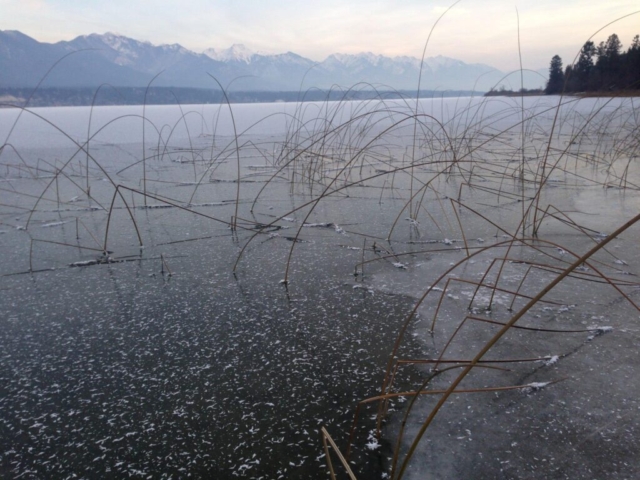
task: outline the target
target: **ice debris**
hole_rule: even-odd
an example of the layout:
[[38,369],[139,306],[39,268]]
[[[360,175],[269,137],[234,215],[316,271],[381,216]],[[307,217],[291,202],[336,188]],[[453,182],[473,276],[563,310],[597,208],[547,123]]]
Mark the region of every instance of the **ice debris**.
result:
[[60,221],[58,222],[53,222],[45,224],[42,225],[43,228],[45,228],[57,226],[63,225],[65,222]]
[[588,327],[588,330],[592,331],[594,335],[590,335],[587,339],[589,341],[593,340],[596,337],[604,334],[613,331],[613,327],[609,326],[601,326],[593,325]]
[[322,223],[305,223],[304,222],[303,227],[316,228],[326,228],[334,226],[334,224],[332,223],[324,223],[320,222]]
[[532,383],[525,385],[522,386],[522,392],[526,394],[530,394],[530,393],[538,391],[544,388],[550,384],[552,382],[532,382]]
[[378,442],[378,441],[373,430],[372,429],[369,433],[368,437],[367,442],[364,446],[369,450],[375,450],[381,447],[381,446]]

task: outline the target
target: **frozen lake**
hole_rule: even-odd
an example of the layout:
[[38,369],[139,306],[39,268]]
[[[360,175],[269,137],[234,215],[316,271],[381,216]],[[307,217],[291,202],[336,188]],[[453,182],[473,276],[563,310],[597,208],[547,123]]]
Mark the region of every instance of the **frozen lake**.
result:
[[[0,109],[0,246],[3,252],[0,276],[0,476],[8,478],[330,478],[319,428],[325,427],[345,454],[358,402],[386,394],[390,403],[362,402],[351,448],[351,465],[357,478],[398,478],[406,458],[405,478],[632,478],[638,475],[639,357],[638,224],[610,240],[607,236],[640,213],[638,156],[640,141],[637,99],[533,97],[510,97],[408,100],[347,102],[205,106]],[[540,300],[533,297],[569,269],[568,276]],[[592,257],[572,266],[578,257],[602,243]],[[335,452],[330,450],[335,470],[344,473]],[[398,442],[403,415],[408,412],[407,428]],[[519,320],[494,339],[499,330],[520,314]],[[405,456],[415,438],[420,440],[412,457]]]

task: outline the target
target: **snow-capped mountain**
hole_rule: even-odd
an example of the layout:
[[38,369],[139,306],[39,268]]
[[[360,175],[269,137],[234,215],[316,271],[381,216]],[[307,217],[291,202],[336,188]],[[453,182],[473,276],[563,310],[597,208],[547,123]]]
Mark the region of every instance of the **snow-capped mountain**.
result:
[[[0,31],[0,86],[9,87],[35,86],[52,65],[64,57],[44,82],[44,86],[92,87],[105,83],[121,86],[145,86],[155,75],[154,86],[217,88],[217,84],[211,77],[233,90],[274,91],[293,91],[315,87],[325,89],[338,85],[347,88],[363,81],[377,88],[415,90],[421,69],[421,59],[406,56],[388,57],[368,52],[353,55],[336,53],[328,56],[323,62],[316,62],[291,52],[273,55],[255,52],[242,45],[236,44],[227,49],[208,49],[198,54],[179,45],[156,45],[112,33],[86,35],[53,44],[41,43],[19,32],[13,31]],[[452,58],[438,56],[427,58],[422,63],[421,89],[458,90],[472,90],[477,79],[476,91],[489,90],[504,74],[487,65],[466,63]],[[540,80],[536,77],[535,84],[526,86],[540,86]]]
[[213,48],[206,49],[203,54],[215,60],[223,62],[228,62],[235,61],[249,64],[256,53],[241,44],[235,44],[227,49],[219,49],[217,50]]
[[133,67],[139,69],[150,69],[165,68],[171,59],[181,56],[188,56],[193,53],[178,44],[155,46],[148,42],[144,42],[111,33],[107,33],[103,35],[93,34],[79,37],[69,42],[60,42],[56,44],[70,51],[86,49],[96,49],[101,54],[117,65]]
[[82,50],[92,50],[93,55],[101,56],[116,66],[127,68],[143,74],[147,77],[146,83],[157,74],[162,72],[153,85],[160,86],[212,87],[216,84],[205,73],[215,71],[222,73],[223,80],[230,80],[225,77],[226,70],[225,65],[210,58],[205,55],[193,52],[178,44],[155,46],[148,42],[144,42],[111,33],[107,33],[103,35],[95,34],[78,37],[68,42],[59,42],[54,45],[62,47],[66,52]]

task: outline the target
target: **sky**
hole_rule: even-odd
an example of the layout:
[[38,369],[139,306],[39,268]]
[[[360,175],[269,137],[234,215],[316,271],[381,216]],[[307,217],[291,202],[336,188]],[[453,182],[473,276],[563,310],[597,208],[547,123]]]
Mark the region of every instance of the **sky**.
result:
[[324,60],[329,54],[370,52],[390,56],[406,55],[420,57],[434,25],[440,16],[444,15],[432,31],[425,56],[443,55],[471,63],[484,63],[506,71],[519,68],[518,42],[524,68],[540,69],[548,66],[552,55],[559,54],[567,65],[571,63],[582,45],[593,35],[596,44],[616,32],[626,48],[640,29],[640,14],[631,15],[596,33],[608,23],[640,10],[640,0],[462,0],[455,4],[451,0],[226,0],[0,0],[0,30],[18,30],[40,41],[51,43],[87,34],[112,32],[156,44],[179,44],[198,53],[208,48],[223,49],[235,44],[243,44],[251,50],[267,53],[294,52],[316,61]]

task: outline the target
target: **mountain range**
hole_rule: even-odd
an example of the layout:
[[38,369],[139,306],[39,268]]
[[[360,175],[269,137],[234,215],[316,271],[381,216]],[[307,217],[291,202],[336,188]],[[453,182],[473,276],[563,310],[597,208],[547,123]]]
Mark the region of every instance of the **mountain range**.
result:
[[[388,57],[371,53],[329,55],[323,62],[315,62],[292,52],[277,54],[265,54],[253,52],[242,45],[234,45],[228,49],[208,49],[201,53],[194,52],[176,44],[157,46],[113,33],[84,35],[69,41],[61,41],[53,44],[40,42],[18,31],[0,31],[0,87],[34,87],[51,70],[42,87],[96,87],[105,83],[121,87],[144,87],[156,76],[153,85],[159,87],[218,88],[213,76],[229,91],[297,91],[311,88],[328,89],[337,86],[348,88],[365,82],[381,90],[416,90],[421,64],[420,59],[406,56]],[[436,56],[423,59],[421,90],[466,90],[487,91],[503,83],[508,88],[519,89],[520,75],[511,75],[506,83],[503,79],[506,74],[488,65],[467,63],[443,56]],[[525,72],[525,88],[544,86],[546,73]]]

